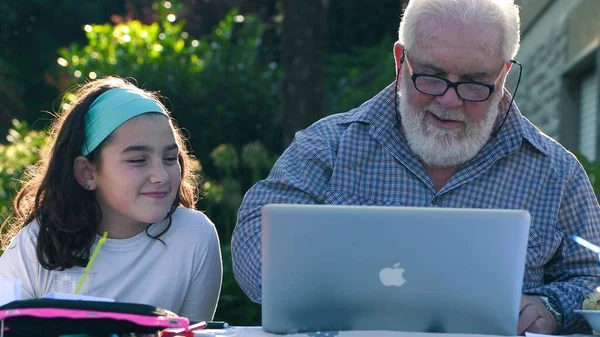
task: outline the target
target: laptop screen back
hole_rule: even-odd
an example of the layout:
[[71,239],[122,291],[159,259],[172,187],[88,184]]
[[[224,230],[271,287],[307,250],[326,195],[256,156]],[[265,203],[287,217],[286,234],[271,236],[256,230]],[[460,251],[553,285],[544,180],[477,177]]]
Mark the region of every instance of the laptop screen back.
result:
[[400,207],[302,205],[265,205],[262,211],[262,264],[262,325],[265,332],[290,333],[312,331],[381,330],[516,335],[530,220],[528,211],[509,210],[459,209]]

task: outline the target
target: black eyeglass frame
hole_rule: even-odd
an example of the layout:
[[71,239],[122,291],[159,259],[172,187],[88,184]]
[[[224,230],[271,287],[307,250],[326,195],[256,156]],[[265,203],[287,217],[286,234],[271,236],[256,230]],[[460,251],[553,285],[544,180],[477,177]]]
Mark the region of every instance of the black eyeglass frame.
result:
[[[474,102],[484,102],[490,98],[495,89],[495,84],[491,84],[474,81],[465,81],[453,82],[447,79],[438,76],[422,73],[414,73],[414,71],[411,75],[411,79],[416,90],[424,94],[432,96],[443,96],[450,88],[454,88],[456,93],[459,98],[465,101]],[[479,100],[467,99],[461,96],[459,92],[458,86],[462,85],[467,84],[479,85],[488,88],[488,95],[483,99]],[[445,90],[438,94],[434,94],[421,90],[417,85],[417,78],[424,77],[431,78],[444,81],[447,85]]]

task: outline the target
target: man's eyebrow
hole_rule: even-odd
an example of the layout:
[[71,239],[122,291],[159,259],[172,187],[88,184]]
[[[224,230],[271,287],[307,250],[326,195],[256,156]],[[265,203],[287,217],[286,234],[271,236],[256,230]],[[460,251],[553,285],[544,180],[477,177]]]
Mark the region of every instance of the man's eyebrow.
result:
[[[131,152],[152,152],[155,150],[152,147],[143,145],[133,145],[124,149],[121,153],[123,154]],[[179,148],[177,147],[179,146],[175,143],[169,145],[164,148],[164,151],[168,151]]]
[[481,80],[490,78],[493,75],[489,72],[485,71],[477,71],[479,72],[474,72],[462,75],[462,77],[475,80]]
[[415,61],[416,65],[418,68],[434,72],[436,74],[443,75],[447,74],[446,71],[430,63],[421,61]]
[[[421,71],[429,71],[436,75],[440,76],[444,76],[448,74],[447,71],[437,66],[426,61],[422,61],[416,60],[415,65],[420,69],[424,69]],[[461,79],[462,78],[474,80],[484,80],[489,78],[493,75],[492,72],[486,71],[476,71],[460,75]]]
[[[444,76],[448,74],[445,70],[434,65],[426,62],[416,62],[417,67],[425,71],[429,71],[436,75],[440,76]],[[482,80],[489,79],[492,75],[492,73],[487,71],[477,71],[459,75],[462,78],[472,80]]]

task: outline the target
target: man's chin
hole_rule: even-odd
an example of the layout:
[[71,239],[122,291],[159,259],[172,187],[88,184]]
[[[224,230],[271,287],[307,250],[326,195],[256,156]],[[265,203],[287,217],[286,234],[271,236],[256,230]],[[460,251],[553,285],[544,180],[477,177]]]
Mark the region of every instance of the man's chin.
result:
[[457,138],[455,135],[451,136],[439,136],[435,136],[435,141],[431,143],[431,137],[428,141],[423,138],[419,141],[415,142],[411,148],[414,153],[419,157],[426,166],[434,168],[452,168],[461,166],[473,158],[478,153],[480,149],[476,151],[469,146],[464,139]]
[[465,146],[465,139],[463,134],[458,132],[438,132],[434,133],[427,133],[422,137],[418,137],[422,140],[418,142],[423,143],[429,140],[434,140],[431,145],[432,151],[452,151],[453,149],[460,148]]
[[434,137],[442,141],[458,142],[462,141],[465,137],[465,132],[463,128],[456,128],[452,129],[440,128],[433,125],[427,125],[424,131],[421,132],[422,136],[429,137]]

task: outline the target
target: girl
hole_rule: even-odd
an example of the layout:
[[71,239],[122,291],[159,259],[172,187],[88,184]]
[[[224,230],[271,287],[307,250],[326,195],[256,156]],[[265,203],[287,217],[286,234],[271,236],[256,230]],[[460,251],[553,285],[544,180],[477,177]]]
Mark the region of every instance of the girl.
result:
[[191,159],[180,131],[173,123],[169,113],[156,96],[118,78],[109,77],[85,84],[76,92],[77,100],[55,120],[50,137],[49,150],[29,174],[14,203],[15,216],[4,223],[12,239],[0,260],[0,277],[22,279],[22,295],[23,299],[40,297],[51,292],[73,293],[102,234],[106,232],[109,238],[100,247],[96,258],[78,294],[110,298],[117,301],[147,304],[163,308],[197,321],[213,319],[222,280],[222,262],[219,242],[214,225],[205,215],[193,209],[197,200],[197,181],[191,167]]

